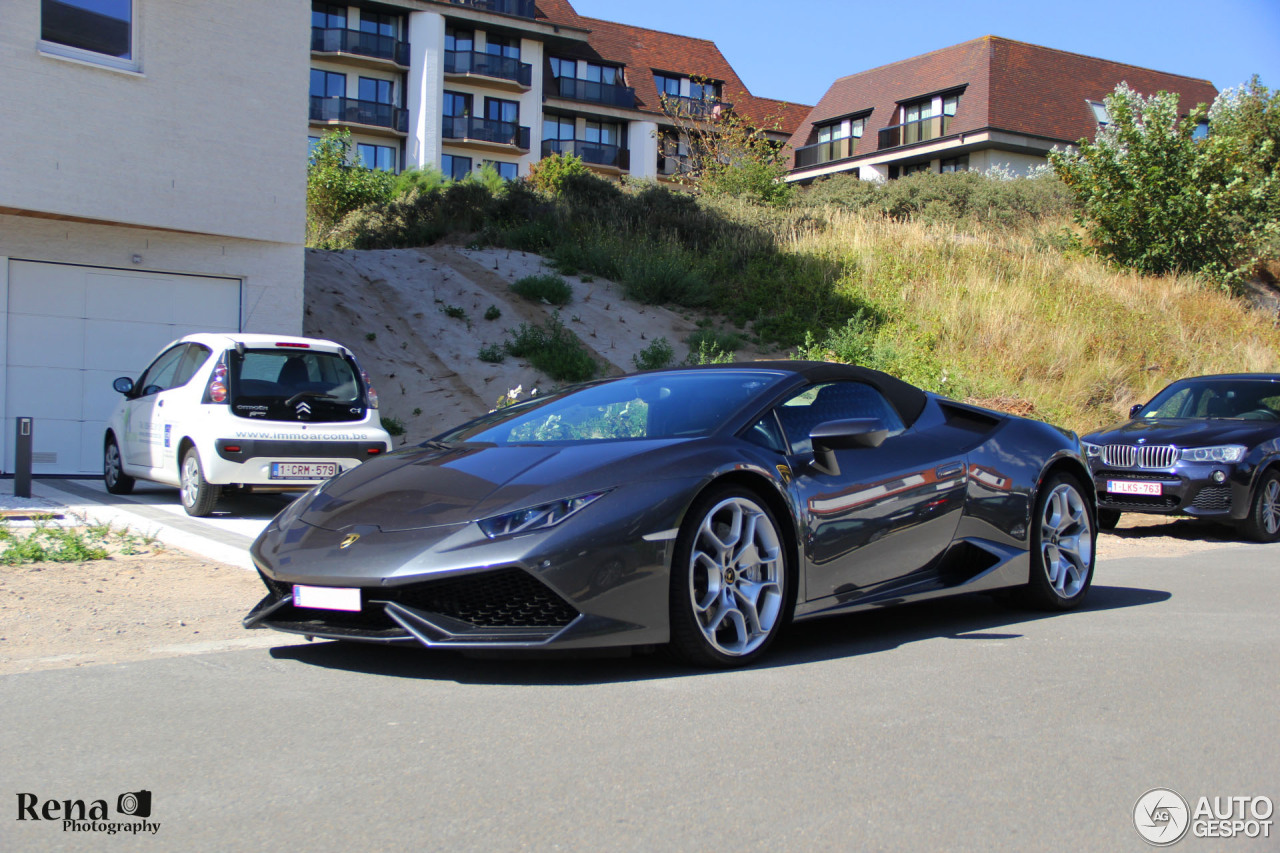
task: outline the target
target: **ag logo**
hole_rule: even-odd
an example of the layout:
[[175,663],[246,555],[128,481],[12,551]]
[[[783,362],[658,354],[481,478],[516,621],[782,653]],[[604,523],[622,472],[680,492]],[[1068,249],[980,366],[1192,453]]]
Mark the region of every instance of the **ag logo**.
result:
[[1189,809],[1185,800],[1178,794],[1170,789],[1154,788],[1142,795],[1135,805],[1133,815],[1135,826],[1144,840],[1155,846],[1169,846],[1181,840],[1186,833],[1189,826]]
[[353,533],[347,535],[340,544],[340,549],[346,549],[353,545],[357,541],[361,538],[360,534]]

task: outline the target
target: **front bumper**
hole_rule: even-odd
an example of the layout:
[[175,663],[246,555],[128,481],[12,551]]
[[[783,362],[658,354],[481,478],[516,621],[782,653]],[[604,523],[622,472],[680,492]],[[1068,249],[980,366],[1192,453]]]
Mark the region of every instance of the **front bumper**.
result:
[[[1180,463],[1168,469],[1124,469],[1093,462],[1092,468],[1099,510],[1180,515],[1227,520],[1240,520],[1247,514],[1249,507],[1249,481],[1235,465]],[[1109,484],[1114,481],[1159,485],[1160,495],[1137,495],[1111,491]],[[1213,480],[1214,471],[1222,471],[1226,479],[1220,483]]]

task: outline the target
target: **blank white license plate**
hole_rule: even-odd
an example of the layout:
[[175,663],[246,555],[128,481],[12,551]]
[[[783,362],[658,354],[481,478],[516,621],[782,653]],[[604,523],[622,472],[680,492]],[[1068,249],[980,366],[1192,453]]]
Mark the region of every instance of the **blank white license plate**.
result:
[[361,596],[359,588],[339,588],[296,585],[293,588],[293,603],[295,607],[316,609],[357,612],[361,610]]
[[311,463],[277,462],[272,464],[270,476],[271,479],[302,479],[306,480],[331,478],[338,473],[338,463]]
[[1155,482],[1117,481],[1112,480],[1107,482],[1107,489],[1108,493],[1121,494],[1157,496],[1162,495],[1162,484]]

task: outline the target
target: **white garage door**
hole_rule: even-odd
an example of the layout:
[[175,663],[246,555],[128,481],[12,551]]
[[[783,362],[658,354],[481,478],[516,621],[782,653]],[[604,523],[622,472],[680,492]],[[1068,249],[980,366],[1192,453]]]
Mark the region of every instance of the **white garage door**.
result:
[[8,264],[3,372],[3,422],[4,472],[13,472],[13,426],[15,417],[34,417],[34,474],[100,474],[104,424],[119,397],[110,384],[118,376],[136,376],[168,342],[196,331],[240,331],[241,281],[236,280],[12,260]]

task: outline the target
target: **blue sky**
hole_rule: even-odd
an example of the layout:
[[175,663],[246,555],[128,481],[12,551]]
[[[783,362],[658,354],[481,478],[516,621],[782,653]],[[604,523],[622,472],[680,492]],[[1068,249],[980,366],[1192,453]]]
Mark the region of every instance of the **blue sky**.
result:
[[1014,3],[1007,0],[801,0],[794,2],[767,0],[570,0],[578,14],[714,40],[753,94],[815,104],[834,80],[846,75],[986,35],[994,35],[1212,81],[1220,90],[1244,83],[1256,72],[1270,89],[1280,88],[1280,0],[1060,0],[1048,3]]

